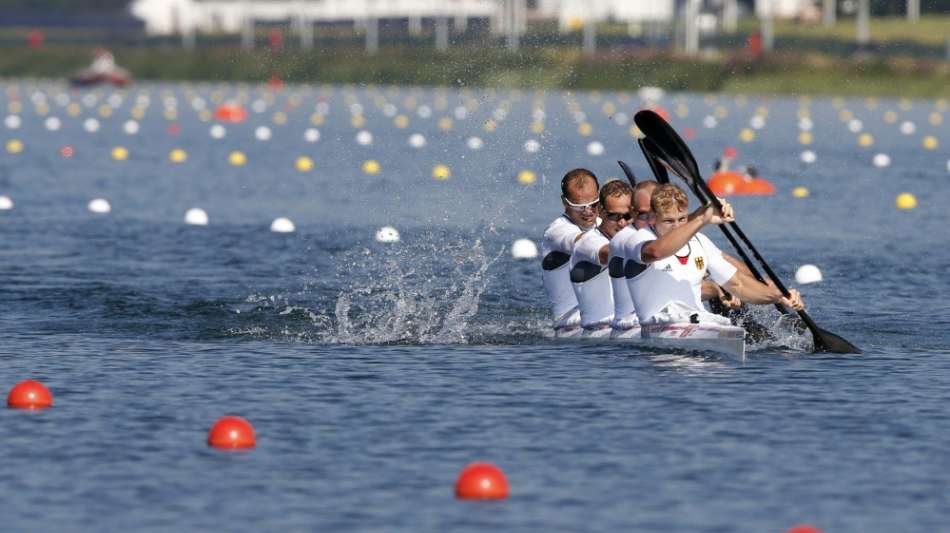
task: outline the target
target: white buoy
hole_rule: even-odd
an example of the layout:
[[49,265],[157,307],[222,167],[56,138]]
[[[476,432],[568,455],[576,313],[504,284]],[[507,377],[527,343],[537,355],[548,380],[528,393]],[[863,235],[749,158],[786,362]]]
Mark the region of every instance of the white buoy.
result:
[[375,237],[375,241],[382,243],[394,243],[400,241],[400,235],[398,231],[394,227],[388,226],[384,226],[377,230]]
[[891,163],[891,158],[886,154],[882,153],[878,153],[873,157],[872,162],[875,167],[882,168],[888,167]]
[[750,125],[753,129],[760,130],[764,128],[766,123],[765,119],[760,115],[754,115],[750,120]]
[[654,102],[659,100],[663,98],[666,92],[661,88],[652,86],[646,86],[639,89],[637,94],[640,99],[649,102]]
[[0,196],[0,210],[11,210],[14,206],[12,199],[7,196]]
[[805,150],[800,154],[800,158],[803,163],[810,164],[814,163],[817,159],[816,153],[811,150]]
[[822,274],[818,267],[812,264],[805,264],[798,268],[795,275],[796,283],[804,285],[819,282],[823,280]]
[[51,116],[46,119],[44,123],[46,129],[50,131],[56,131],[60,129],[62,124],[61,120],[55,116]]
[[536,244],[531,240],[522,238],[514,241],[511,247],[511,254],[514,259],[533,259],[537,257],[538,251]]
[[398,113],[398,109],[395,105],[391,103],[387,103],[383,108],[383,114],[387,117],[392,118]]
[[110,203],[106,200],[101,198],[97,198],[90,201],[87,207],[90,212],[98,214],[105,214],[111,212],[111,207]]
[[483,141],[478,137],[474,136],[468,138],[466,143],[469,149],[477,151],[483,147]]
[[95,118],[90,117],[86,119],[83,123],[83,127],[87,132],[92,133],[97,132],[100,128],[100,122]]
[[862,131],[863,127],[863,123],[859,119],[853,118],[848,123],[848,128],[850,132],[854,133],[858,133]]
[[271,139],[272,135],[272,131],[269,127],[261,125],[256,128],[254,134],[255,138],[260,141],[267,141]]
[[189,225],[204,226],[208,225],[209,219],[207,214],[202,208],[191,208],[185,213],[184,222]]
[[708,129],[713,129],[717,127],[718,121],[715,116],[711,115],[707,115],[703,120],[704,126]]
[[253,112],[258,113],[258,114],[262,113],[266,110],[268,106],[267,102],[261,99],[256,99],[250,106]]
[[317,142],[320,138],[320,133],[318,129],[314,128],[308,128],[304,133],[304,139],[308,142],[313,143]]
[[372,145],[373,141],[373,136],[371,132],[365,130],[361,130],[356,136],[356,142],[363,146],[367,146]]
[[500,122],[504,121],[507,117],[508,113],[506,109],[500,107],[493,110],[492,115],[495,121]]
[[946,167],[947,167],[948,172],[950,172],[950,159],[948,159]]
[[22,121],[19,115],[8,115],[4,121],[5,126],[9,129],[17,129],[22,125]]
[[808,117],[804,117],[799,120],[798,126],[801,131],[811,131],[814,125],[812,120]]
[[532,112],[532,117],[535,122],[542,122],[546,119],[546,114],[544,110],[539,108],[535,108]]
[[210,127],[209,132],[210,136],[215,139],[221,139],[225,137],[226,131],[225,127],[219,124],[215,124]]
[[134,135],[138,133],[140,128],[139,123],[136,121],[131,119],[126,121],[123,125],[123,129],[126,134],[130,135]]
[[916,127],[914,123],[910,121],[903,121],[899,127],[901,133],[908,136],[914,134],[916,130]]
[[466,107],[462,106],[458,106],[454,109],[453,114],[457,120],[463,120],[468,116],[468,111]]
[[426,105],[420,105],[417,109],[417,114],[420,118],[427,119],[431,117],[432,113],[431,108]]
[[594,156],[599,156],[603,154],[605,150],[603,144],[598,141],[591,141],[587,146],[587,154]]
[[616,125],[620,126],[624,126],[629,123],[629,117],[626,113],[620,112],[615,114],[612,119]]
[[273,221],[270,227],[270,231],[277,233],[291,233],[295,231],[295,226],[291,220],[285,217],[279,217]]
[[415,133],[409,136],[408,142],[410,146],[417,149],[422,148],[427,144],[426,138],[422,135],[418,133]]
[[524,144],[524,150],[529,153],[535,153],[539,151],[541,147],[540,143],[534,139],[528,139]]
[[316,104],[314,109],[317,114],[326,116],[329,113],[330,109],[329,103],[325,101],[321,101]]
[[349,106],[350,114],[354,116],[362,116],[364,111],[363,107],[360,103],[356,102]]

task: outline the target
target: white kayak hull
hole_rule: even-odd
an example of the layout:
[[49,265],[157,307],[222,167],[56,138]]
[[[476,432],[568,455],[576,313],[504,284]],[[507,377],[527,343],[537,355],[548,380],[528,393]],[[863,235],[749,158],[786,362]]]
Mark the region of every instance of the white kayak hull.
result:
[[569,340],[595,343],[620,343],[638,346],[700,352],[711,352],[741,361],[745,361],[745,330],[737,326],[702,323],[678,323],[650,324],[641,326],[639,336],[628,330],[624,335],[604,336],[583,335],[571,338]]

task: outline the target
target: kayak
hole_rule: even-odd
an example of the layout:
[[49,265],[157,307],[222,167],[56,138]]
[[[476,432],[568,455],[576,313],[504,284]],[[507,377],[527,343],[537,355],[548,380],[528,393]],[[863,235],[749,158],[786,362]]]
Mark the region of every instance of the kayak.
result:
[[[621,344],[641,347],[681,350],[693,352],[710,352],[740,361],[745,361],[745,344],[746,332],[742,327],[709,323],[672,322],[641,325],[639,336],[633,335],[585,334],[572,337],[559,337],[559,340],[569,340],[587,343],[600,343]],[[605,331],[610,332],[609,328]]]

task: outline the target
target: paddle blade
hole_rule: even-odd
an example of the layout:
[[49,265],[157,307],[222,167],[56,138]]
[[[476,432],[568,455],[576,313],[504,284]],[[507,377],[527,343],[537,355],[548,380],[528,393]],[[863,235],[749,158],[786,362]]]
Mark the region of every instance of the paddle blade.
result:
[[631,187],[636,186],[637,182],[636,178],[632,170],[627,164],[623,161],[618,160],[617,162],[623,171]]
[[825,352],[847,354],[859,354],[863,352],[860,349],[845,339],[835,334],[817,327],[813,332],[814,342],[814,352]]
[[638,143],[658,183],[662,184],[669,183],[669,176],[666,168],[659,161],[656,154],[658,150],[654,143],[647,138],[639,138]]
[[700,179],[701,175],[695,159],[685,142],[672,127],[669,123],[664,120],[660,115],[651,110],[641,110],[635,114],[634,119],[637,126],[645,135],[651,141],[657,144],[657,146],[669,155],[681,161],[684,167],[692,179]]

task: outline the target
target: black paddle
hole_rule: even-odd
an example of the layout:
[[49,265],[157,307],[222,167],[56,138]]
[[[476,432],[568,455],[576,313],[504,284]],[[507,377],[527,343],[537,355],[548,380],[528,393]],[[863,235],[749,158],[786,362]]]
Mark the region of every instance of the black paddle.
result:
[[[637,113],[634,119],[637,126],[654,144],[657,149],[658,157],[675,173],[685,180],[691,189],[702,190],[708,200],[718,209],[722,208],[721,204],[702,178],[696,161],[688,147],[671,126],[652,110],[642,110]],[[812,334],[815,351],[827,351],[835,353],[861,353],[860,349],[838,335],[819,328],[804,309],[797,312]],[[771,280],[786,298],[790,296],[788,290],[734,220],[728,224],[748,248]]]
[[636,177],[633,172],[630,168],[624,161],[618,160],[617,162],[623,171],[631,187],[635,187],[637,183]]
[[638,143],[658,183],[663,184],[669,183],[670,181],[668,173],[666,169],[652,152],[654,149],[653,142],[646,138],[638,138]]

